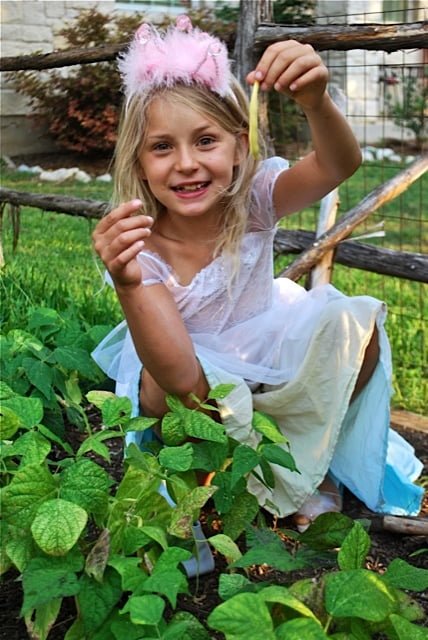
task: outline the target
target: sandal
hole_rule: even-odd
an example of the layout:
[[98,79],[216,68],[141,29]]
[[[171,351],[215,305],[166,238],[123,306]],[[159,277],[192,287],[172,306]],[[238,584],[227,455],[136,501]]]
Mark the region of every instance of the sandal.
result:
[[331,512],[341,512],[343,504],[342,497],[338,489],[335,491],[329,491],[317,489],[314,494],[307,499],[297,512],[293,515],[293,521],[298,531],[302,533],[308,529],[308,528],[320,514]]

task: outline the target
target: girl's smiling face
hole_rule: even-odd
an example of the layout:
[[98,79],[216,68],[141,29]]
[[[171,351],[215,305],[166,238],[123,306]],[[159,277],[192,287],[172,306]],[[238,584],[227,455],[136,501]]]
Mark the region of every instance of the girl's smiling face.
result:
[[232,183],[234,166],[239,163],[241,155],[237,137],[228,132],[212,119],[180,102],[174,103],[164,97],[156,97],[148,108],[146,134],[139,155],[142,176],[147,182],[152,193],[165,208],[168,213],[189,217],[211,214],[217,217],[222,195]]

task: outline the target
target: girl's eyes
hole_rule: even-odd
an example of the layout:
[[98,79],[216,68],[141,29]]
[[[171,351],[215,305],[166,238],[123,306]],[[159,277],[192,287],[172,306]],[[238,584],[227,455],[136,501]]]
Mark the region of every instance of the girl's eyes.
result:
[[[172,144],[168,142],[159,142],[154,144],[152,148],[153,152],[164,152],[168,151],[172,148]],[[205,135],[198,139],[197,144],[204,147],[212,145],[217,141],[213,136]]]
[[156,151],[165,151],[169,149],[170,147],[170,145],[168,143],[164,142],[160,142],[153,146],[153,150]]
[[213,144],[215,141],[215,139],[213,137],[209,136],[204,136],[199,140],[199,144],[203,146],[205,146]]

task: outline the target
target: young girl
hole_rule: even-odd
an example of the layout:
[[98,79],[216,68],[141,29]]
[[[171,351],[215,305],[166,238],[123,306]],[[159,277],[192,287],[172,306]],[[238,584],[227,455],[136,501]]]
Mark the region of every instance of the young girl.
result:
[[345,485],[373,511],[415,515],[420,509],[422,489],[413,484],[422,467],[407,442],[388,428],[391,366],[388,342],[384,330],[385,309],[382,302],[367,296],[348,298],[329,285],[307,291],[289,279],[273,277],[273,240],[278,220],[317,201],[353,173],[360,164],[360,149],[351,129],[327,93],[328,71],[311,46],[287,40],[268,47],[246,81],[252,86],[257,80],[263,90],[287,94],[304,110],[311,131],[313,151],[290,167],[284,159],[276,157],[258,162],[250,153],[247,97],[230,72],[226,49],[217,39],[192,27],[185,15],[164,35],[144,23],[120,63],[126,98],[116,152],[114,209],[98,223],[93,235],[94,247],[107,269],[126,318],[94,351],[95,360],[116,382],[116,393],[130,396],[136,413],[162,418],[166,411],[165,394],[176,394],[190,407],[189,393],[205,399],[210,387],[222,382],[235,383],[234,391],[219,405],[220,415],[228,433],[240,442],[257,445],[257,435],[251,427],[252,409],[264,411],[275,419],[288,438],[300,475],[273,465],[276,483],[272,492],[252,477],[249,482],[261,505],[283,517],[291,513],[302,530],[321,512],[341,509],[340,486]]

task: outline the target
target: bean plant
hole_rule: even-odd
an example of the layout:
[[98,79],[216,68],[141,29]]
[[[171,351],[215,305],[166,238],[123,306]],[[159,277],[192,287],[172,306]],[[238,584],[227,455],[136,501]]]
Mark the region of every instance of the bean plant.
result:
[[[370,544],[365,521],[355,521],[342,514],[324,514],[303,534],[268,526],[255,497],[247,489],[247,479],[253,474],[269,488],[274,486],[273,464],[282,466],[290,473],[298,473],[290,444],[270,416],[255,411],[252,423],[258,441],[254,448],[231,439],[224,425],[215,419],[216,406],[233,390],[231,385],[217,385],[204,400],[194,399],[196,409],[186,408],[176,396],[167,396],[168,411],[160,424],[164,443],[155,441],[142,450],[134,444],[125,447],[124,440],[128,432],[145,432],[158,422],[156,418],[132,417],[130,399],[117,397],[89,364],[89,351],[106,328],[85,328],[44,308],[31,311],[28,330],[4,336],[9,362],[0,386],[1,490],[2,513],[0,555],[2,574],[12,569],[19,573],[23,596],[21,612],[31,639],[47,640],[64,600],[75,602],[75,616],[64,636],[65,640],[115,640],[160,639],[209,640],[214,632],[230,640],[259,639],[366,639],[384,637],[393,640],[419,640],[428,636],[421,624],[425,614],[407,592],[428,589],[428,572],[397,558],[382,576],[364,567]],[[197,553],[192,525],[206,511],[215,513],[220,529],[208,539],[216,558],[223,556],[226,569],[219,575],[218,604],[203,621],[180,607],[181,598],[198,587],[186,574],[183,563]],[[79,445],[72,447],[65,425],[70,425],[70,406],[77,416],[95,410],[101,422],[98,428],[78,422],[68,428],[82,431]],[[252,580],[251,568],[258,565],[291,577],[284,585]],[[120,478],[111,475],[109,441],[122,442],[125,452]],[[291,580],[292,572],[322,567],[319,577]],[[66,418],[58,429],[54,427],[51,409],[58,406]],[[197,477],[201,472],[214,474],[210,486],[199,486]],[[283,540],[294,540],[291,552]]]

